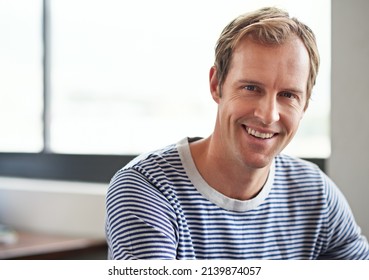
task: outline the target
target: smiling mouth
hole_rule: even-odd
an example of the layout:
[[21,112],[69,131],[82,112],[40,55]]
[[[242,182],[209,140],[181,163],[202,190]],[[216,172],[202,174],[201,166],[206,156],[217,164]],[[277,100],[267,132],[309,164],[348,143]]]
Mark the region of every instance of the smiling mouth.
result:
[[250,128],[246,126],[244,126],[244,127],[248,134],[254,137],[261,139],[270,139],[275,135],[277,135],[274,133],[266,133],[260,132],[254,129]]

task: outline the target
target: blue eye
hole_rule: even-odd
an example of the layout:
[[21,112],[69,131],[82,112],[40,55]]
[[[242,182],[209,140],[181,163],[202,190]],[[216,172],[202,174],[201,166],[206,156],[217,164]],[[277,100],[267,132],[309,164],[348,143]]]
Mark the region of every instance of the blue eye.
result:
[[254,91],[258,88],[257,87],[252,85],[248,85],[243,88],[246,90],[250,91]]
[[292,93],[288,92],[282,92],[280,95],[280,96],[290,98],[294,98],[294,95]]

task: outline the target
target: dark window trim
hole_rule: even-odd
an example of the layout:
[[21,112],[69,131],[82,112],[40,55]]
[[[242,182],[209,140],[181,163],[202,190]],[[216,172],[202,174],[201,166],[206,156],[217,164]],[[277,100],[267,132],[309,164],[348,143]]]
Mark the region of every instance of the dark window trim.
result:
[[108,183],[113,175],[121,168],[131,160],[135,156],[123,155],[83,155],[42,153],[38,154],[26,153],[0,153],[0,176],[40,179],[45,179],[90,182],[103,182]]
[[[108,183],[114,174],[136,156],[132,155],[87,155],[65,154],[43,153],[38,154],[28,153],[0,153],[0,176],[19,177],[25,178],[76,181],[104,183]],[[307,158],[305,159],[318,165],[321,170],[325,171],[326,159],[320,158]]]

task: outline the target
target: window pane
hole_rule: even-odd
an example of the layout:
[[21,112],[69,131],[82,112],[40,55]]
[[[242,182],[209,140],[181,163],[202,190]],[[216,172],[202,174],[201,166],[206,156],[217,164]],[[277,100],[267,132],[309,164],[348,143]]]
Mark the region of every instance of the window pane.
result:
[[[330,77],[330,1],[249,1],[194,1],[147,0],[135,1],[104,0],[53,0],[51,4],[51,62],[52,110],[50,147],[53,152],[74,153],[137,154],[177,141],[186,136],[208,136],[213,129],[216,112],[216,105],[211,98],[208,86],[208,71],[213,64],[215,43],[221,31],[230,20],[241,13],[267,5],[283,7],[310,25],[317,35],[323,62],[313,100],[304,120],[297,140],[292,144],[289,152],[302,156],[327,156],[329,152],[329,136],[328,132]],[[321,144],[311,145],[314,140]]]
[[0,36],[1,40],[0,49],[0,122],[0,151],[7,152],[37,152],[42,150],[42,98],[43,94],[42,89],[42,1],[36,0],[14,0],[12,1],[0,1]]

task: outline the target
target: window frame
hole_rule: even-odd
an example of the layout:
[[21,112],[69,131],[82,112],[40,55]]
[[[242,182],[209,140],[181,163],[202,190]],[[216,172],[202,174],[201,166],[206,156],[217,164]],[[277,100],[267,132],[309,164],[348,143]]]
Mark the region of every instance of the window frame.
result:
[[[59,154],[43,152],[39,153],[0,153],[0,175],[3,176],[28,178],[37,179],[45,179],[69,181],[96,182],[99,183],[109,183],[114,174],[132,160],[137,155],[103,155]],[[306,158],[304,159],[315,163],[322,171],[326,172],[326,159],[322,158]]]

